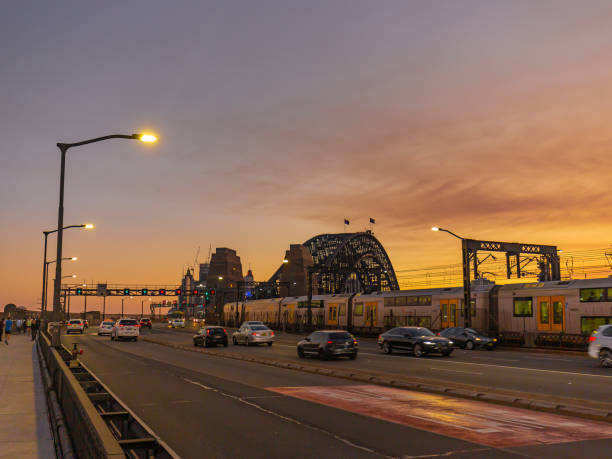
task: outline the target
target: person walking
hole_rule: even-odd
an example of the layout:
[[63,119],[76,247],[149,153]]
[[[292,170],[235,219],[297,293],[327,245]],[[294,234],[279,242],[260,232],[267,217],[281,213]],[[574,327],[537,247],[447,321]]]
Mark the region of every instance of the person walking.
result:
[[35,317],[37,318],[33,320],[31,326],[31,332],[32,340],[33,342],[36,338],[36,334],[37,336],[40,326],[40,321],[38,317]]
[[0,342],[2,341],[2,337],[4,333],[4,324],[5,320],[6,319],[2,318],[0,320]]
[[8,345],[9,343],[10,336],[13,323],[13,322],[9,316],[5,322],[5,326],[4,330],[5,334],[5,344]]
[[27,336],[30,336],[31,334],[31,329],[32,321],[31,317],[28,317],[25,322],[25,327]]

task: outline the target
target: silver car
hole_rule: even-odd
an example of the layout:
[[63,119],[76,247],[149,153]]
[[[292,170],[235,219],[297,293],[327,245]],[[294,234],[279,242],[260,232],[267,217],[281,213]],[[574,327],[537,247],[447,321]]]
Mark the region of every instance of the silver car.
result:
[[267,343],[270,347],[274,341],[274,332],[266,326],[262,324],[243,324],[240,329],[233,333],[232,338],[233,345],[240,344],[244,344],[247,346],[263,343]]
[[598,358],[602,367],[606,367],[608,368],[612,367],[612,324],[600,326],[597,331],[593,332],[589,338],[588,354],[593,358]]

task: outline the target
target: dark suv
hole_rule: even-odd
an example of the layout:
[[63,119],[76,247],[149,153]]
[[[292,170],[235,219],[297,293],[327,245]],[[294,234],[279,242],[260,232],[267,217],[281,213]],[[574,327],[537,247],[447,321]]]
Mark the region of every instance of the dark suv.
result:
[[140,327],[147,327],[150,329],[152,328],[152,324],[151,319],[147,318],[141,318],[139,324]]
[[332,357],[343,356],[347,356],[351,359],[356,359],[358,352],[358,342],[351,334],[343,330],[327,330],[323,331],[316,331],[297,344],[297,355],[302,358],[308,355],[317,356],[320,360],[325,360]]
[[383,352],[387,354],[391,354],[393,350],[405,350],[412,351],[415,357],[419,357],[429,353],[440,353],[444,356],[449,356],[453,350],[453,342],[445,337],[437,336],[425,327],[396,327],[380,335],[378,339],[378,344]]
[[193,342],[194,346],[199,346],[208,347],[212,345],[217,346],[215,345],[221,344],[227,347],[228,345],[228,337],[225,329],[221,327],[217,326],[207,326],[200,329],[193,337]]

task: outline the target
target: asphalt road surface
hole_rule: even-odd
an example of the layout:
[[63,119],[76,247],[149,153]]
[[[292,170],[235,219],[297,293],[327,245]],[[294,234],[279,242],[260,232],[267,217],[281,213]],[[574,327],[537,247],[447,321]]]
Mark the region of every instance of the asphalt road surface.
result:
[[[432,355],[417,359],[408,352],[396,351],[391,355],[382,354],[374,339],[359,339],[360,355],[355,361],[343,360],[324,362],[317,361],[317,365],[375,371],[387,374],[413,376],[438,381],[449,381],[457,383],[577,399],[598,402],[612,403],[612,373],[610,369],[600,367],[597,360],[581,355],[544,354],[496,349],[492,351],[455,349],[450,357]],[[265,357],[297,361],[296,344],[300,338],[294,335],[280,334],[272,347],[265,346],[248,347],[241,345],[235,346],[230,343],[229,348],[218,347],[216,352],[240,352]],[[143,330],[143,334],[162,341],[192,346],[192,333],[161,326],[157,324],[152,331]]]
[[[146,342],[111,342],[109,338],[88,334],[61,337],[66,345],[76,341],[84,351],[81,360],[182,457],[317,458],[429,457],[478,458],[546,457],[610,457],[612,449],[612,424],[565,417],[442,396],[347,382],[340,379],[178,350]],[[285,352],[277,343],[271,348],[247,348],[256,352]],[[152,335],[178,336],[178,332],[153,331]],[[366,361],[363,354],[357,360]]]

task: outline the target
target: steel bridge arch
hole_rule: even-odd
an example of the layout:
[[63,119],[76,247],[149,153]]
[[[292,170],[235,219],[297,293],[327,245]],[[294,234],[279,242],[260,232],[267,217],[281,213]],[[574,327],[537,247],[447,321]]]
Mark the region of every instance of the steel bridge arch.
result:
[[[373,235],[370,231],[356,233],[321,234],[310,239],[301,245],[308,248],[313,258],[314,264],[310,269],[315,294],[328,294],[350,292],[354,290],[347,284],[351,278],[359,281],[358,291],[368,292],[377,291],[399,290],[397,279],[391,262],[383,246]],[[273,283],[279,281],[283,268],[282,264],[267,282]]]

